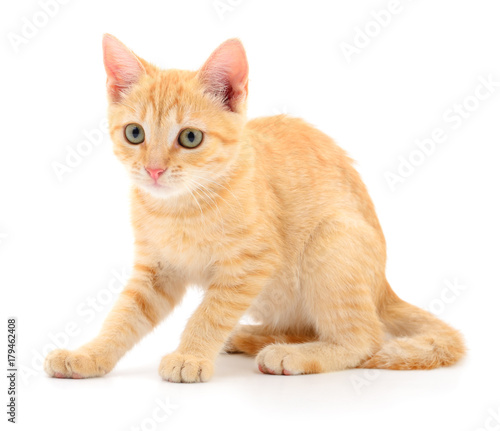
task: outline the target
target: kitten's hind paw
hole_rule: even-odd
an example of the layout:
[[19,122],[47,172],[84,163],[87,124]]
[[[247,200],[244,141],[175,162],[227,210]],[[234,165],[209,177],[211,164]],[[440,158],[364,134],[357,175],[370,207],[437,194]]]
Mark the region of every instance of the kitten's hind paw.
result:
[[226,340],[226,341],[223,348],[222,349],[223,352],[230,354],[234,354],[245,353],[237,347],[233,341],[233,337],[231,337]]

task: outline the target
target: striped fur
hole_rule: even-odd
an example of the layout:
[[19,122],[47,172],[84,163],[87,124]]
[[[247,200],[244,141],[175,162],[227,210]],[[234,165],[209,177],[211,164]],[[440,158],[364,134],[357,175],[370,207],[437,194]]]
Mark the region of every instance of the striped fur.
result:
[[[126,167],[132,178],[132,220],[136,242],[136,261],[132,277],[96,339],[74,351],[54,351],[49,354],[44,365],[49,375],[59,377],[98,377],[110,371],[122,355],[174,309],[191,283],[205,287],[204,299],[186,326],[178,349],[162,359],[159,372],[164,379],[176,382],[204,382],[212,376],[214,359],[221,350],[256,355],[260,371],[272,374],[308,374],[355,368],[426,369],[455,364],[466,351],[460,334],[430,314],[399,299],[385,279],[386,245],[373,205],[350,159],[330,138],[300,119],[282,115],[246,121],[247,65],[242,45],[234,39],[222,44],[199,71],[162,70],[139,58],[110,35],[103,40],[108,81],[110,131],[116,156]],[[185,149],[176,142],[180,130],[192,126],[205,132],[202,144],[196,149]],[[141,145],[131,145],[124,138],[124,127],[131,123],[142,124],[147,138]],[[145,167],[166,169],[155,187]],[[237,324],[245,313],[261,324],[241,327]]]

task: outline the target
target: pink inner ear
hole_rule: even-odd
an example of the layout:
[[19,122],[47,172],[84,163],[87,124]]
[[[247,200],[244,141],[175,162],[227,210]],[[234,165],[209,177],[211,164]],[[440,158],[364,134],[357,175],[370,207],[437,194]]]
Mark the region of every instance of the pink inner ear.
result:
[[122,43],[117,39],[111,35],[105,34],[103,38],[103,52],[104,64],[107,75],[107,85],[108,93],[113,101],[119,101],[123,93],[127,91],[130,87],[138,81],[140,77],[145,71],[144,67],[136,56]]
[[200,70],[201,78],[205,85],[208,91],[217,97],[222,99],[223,103],[232,111],[237,112],[241,112],[241,105],[246,99],[248,87],[248,63],[244,49],[240,41],[236,39],[230,39],[218,47],[212,54]]

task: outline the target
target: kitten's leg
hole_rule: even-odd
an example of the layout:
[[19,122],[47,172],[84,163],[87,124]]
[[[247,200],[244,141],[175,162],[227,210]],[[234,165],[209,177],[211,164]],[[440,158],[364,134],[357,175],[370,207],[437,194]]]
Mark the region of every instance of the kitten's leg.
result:
[[382,338],[382,331],[374,310],[370,310],[369,299],[363,304],[362,294],[352,303],[348,304],[352,291],[352,287],[343,291],[346,296],[345,301],[338,297],[336,303],[330,302],[318,303],[314,311],[317,316],[318,340],[299,344],[271,344],[261,350],[256,359],[260,370],[265,373],[290,375],[328,372],[357,367],[364,360],[370,356],[379,348]]
[[[327,372],[356,367],[379,348],[383,338],[383,329],[376,310],[374,289],[378,278],[377,271],[380,271],[379,252],[375,235],[370,239],[370,231],[362,230],[358,225],[356,231],[340,231],[338,226],[321,226],[314,234],[310,243],[306,249],[301,270],[301,286],[304,309],[309,315],[310,321],[314,322],[319,340],[300,344],[276,344],[265,347],[258,355],[257,362],[262,372],[273,374],[303,374]],[[359,235],[358,230],[364,234],[363,239]]]
[[317,337],[313,331],[305,331],[300,333],[296,333],[281,331],[277,331],[264,325],[242,325],[234,332],[226,342],[224,349],[226,353],[243,353],[254,356],[261,350],[268,345],[278,343],[302,343],[315,340]]
[[[176,351],[165,356],[160,363],[159,373],[163,379],[173,382],[194,382],[207,381],[213,373],[213,362],[223,346],[225,341],[241,317],[251,304],[271,275],[272,269],[268,266],[264,267],[266,257],[262,256],[258,262],[228,262],[225,266],[232,269],[229,273],[221,273],[216,275],[214,280],[208,289],[202,302],[190,319],[183,333],[179,347]],[[233,268],[241,268],[246,267],[252,270],[244,273]],[[224,267],[221,262],[218,267]]]
[[46,372],[52,377],[81,378],[102,376],[110,371],[124,354],[146,334],[151,330],[172,310],[182,297],[185,291],[185,285],[171,273],[167,274],[155,266],[136,264],[133,275],[106,319],[98,336],[88,343],[73,351],[63,350],[54,350],[47,355],[44,366]]

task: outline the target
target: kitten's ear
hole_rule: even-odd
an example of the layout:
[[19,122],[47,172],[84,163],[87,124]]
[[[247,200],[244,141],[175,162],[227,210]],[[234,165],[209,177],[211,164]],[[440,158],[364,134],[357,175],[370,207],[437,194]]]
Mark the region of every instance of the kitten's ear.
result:
[[245,105],[248,89],[248,64],[244,48],[241,42],[237,39],[229,39],[218,47],[210,56],[198,73],[207,91],[223,101],[223,102],[232,112],[244,113],[245,109]]
[[107,75],[107,89],[110,99],[115,102],[119,101],[124,93],[134,84],[138,81],[142,74],[146,72],[144,66],[135,54],[116,38],[108,33],[103,36],[103,52],[104,64]]

